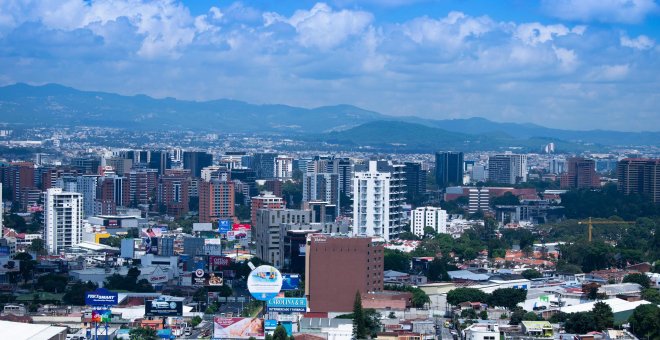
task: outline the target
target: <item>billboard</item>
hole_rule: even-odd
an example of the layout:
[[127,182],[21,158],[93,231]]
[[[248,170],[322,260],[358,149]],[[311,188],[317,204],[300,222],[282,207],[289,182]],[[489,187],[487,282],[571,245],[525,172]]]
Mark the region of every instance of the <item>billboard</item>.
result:
[[254,318],[232,318],[214,317],[214,338],[223,339],[249,339],[250,337],[259,338],[264,338],[264,324],[262,319]]
[[156,299],[158,300],[145,301],[145,316],[165,317],[174,316],[183,316],[183,301],[166,301]]
[[253,297],[258,300],[263,301],[267,301],[276,296],[280,292],[282,285],[282,275],[276,268],[268,265],[262,265],[253,270],[248,277],[247,287]]
[[204,255],[213,255],[217,256],[222,255],[222,246],[219,244],[205,244],[203,250]]
[[218,232],[221,234],[225,234],[229,231],[231,230],[231,226],[232,226],[231,222],[233,221],[229,220],[219,220],[218,223]]
[[264,329],[267,330],[274,330],[277,326],[278,321],[274,319],[266,319],[264,325]]
[[267,301],[267,311],[272,312],[291,313],[296,312],[303,313],[307,311],[307,298],[292,298],[280,297],[276,297],[272,299]]
[[251,229],[251,225],[249,224],[233,224],[232,226],[232,230],[235,231],[250,231]]
[[85,297],[85,304],[91,306],[113,306],[118,304],[118,294],[103,288],[99,288],[90,292],[86,292]]
[[213,231],[213,228],[212,223],[193,223],[193,231],[197,232],[208,231]]
[[157,255],[158,253],[158,242],[159,238],[155,237],[143,237],[142,240],[142,247],[145,251],[146,254],[152,254]]
[[162,228],[158,227],[151,227],[149,228],[142,228],[141,231],[141,237],[161,237],[163,232],[162,233]]
[[224,276],[222,271],[207,271],[203,269],[196,269],[193,273],[192,280],[192,284],[196,286],[222,286],[224,283]]
[[281,290],[285,291],[286,290],[295,290],[299,289],[300,283],[300,276],[297,274],[282,274],[283,278],[282,286]]
[[103,323],[103,322],[107,323],[111,322],[112,315],[111,310],[93,310],[92,313],[91,317],[91,321],[94,323]]
[[230,266],[231,262],[231,259],[227,257],[221,256],[209,256],[209,266],[214,269],[219,268],[224,268]]
[[15,272],[21,271],[20,270],[20,260],[15,260],[11,258],[7,257],[0,257],[0,273]]

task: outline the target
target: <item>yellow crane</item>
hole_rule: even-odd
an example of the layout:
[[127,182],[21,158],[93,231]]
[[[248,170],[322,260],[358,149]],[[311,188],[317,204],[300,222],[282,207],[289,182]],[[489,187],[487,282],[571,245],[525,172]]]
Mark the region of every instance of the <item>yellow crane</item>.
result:
[[621,221],[592,221],[591,217],[588,218],[590,219],[582,221],[579,221],[578,224],[587,224],[588,228],[588,241],[591,242],[592,240],[592,234],[593,224],[634,224],[637,222]]

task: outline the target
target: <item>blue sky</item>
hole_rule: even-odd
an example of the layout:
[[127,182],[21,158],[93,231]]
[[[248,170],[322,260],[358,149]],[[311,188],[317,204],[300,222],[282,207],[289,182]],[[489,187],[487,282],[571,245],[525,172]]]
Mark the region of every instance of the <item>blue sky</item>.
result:
[[527,122],[568,129],[660,130],[660,4],[655,0],[426,0],[232,1],[47,0],[33,1],[0,0],[0,86],[22,81],[33,84],[58,83],[81,89],[197,100],[228,98],[257,103],[277,103],[308,107],[341,104],[351,104],[390,115],[409,115],[441,119],[479,116],[498,121]]

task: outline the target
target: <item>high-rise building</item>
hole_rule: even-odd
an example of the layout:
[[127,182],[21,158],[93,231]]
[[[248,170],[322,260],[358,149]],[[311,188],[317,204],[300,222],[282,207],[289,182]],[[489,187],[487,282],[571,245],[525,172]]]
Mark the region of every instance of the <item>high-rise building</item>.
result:
[[276,196],[269,192],[266,192],[251,198],[251,222],[253,226],[256,225],[257,211],[261,209],[285,209],[285,204],[284,200],[280,197]]
[[97,198],[97,191],[99,183],[100,175],[84,175],[76,177],[77,185],[77,192],[83,196],[83,205],[84,217],[88,217],[95,214],[95,201]]
[[560,180],[561,188],[568,189],[572,189],[595,188],[600,187],[600,179],[595,170],[595,161],[591,159],[587,159],[579,157],[569,158],[567,162],[567,171],[562,174]]
[[188,213],[189,209],[189,187],[190,172],[187,170],[166,170],[159,180],[158,193],[158,201],[160,208],[164,210],[169,216],[179,217]]
[[270,179],[275,178],[275,160],[279,155],[275,153],[255,153],[252,158],[252,168],[255,172],[256,178],[259,179]]
[[288,179],[292,178],[293,174],[293,159],[292,157],[280,155],[281,156],[276,157],[275,162],[275,168],[274,172],[276,178],[281,179]]
[[127,178],[114,175],[108,176],[100,177],[98,181],[97,196],[96,198],[101,201],[112,201],[117,206],[129,207],[131,200],[130,182]]
[[75,168],[63,166],[56,166],[51,168],[45,169],[41,172],[41,187],[44,191],[50,188],[56,187],[57,180],[62,177],[69,176],[77,177],[79,173],[77,169]]
[[378,292],[383,290],[384,246],[380,243],[374,243],[370,237],[335,237],[323,234],[310,234],[307,239],[306,256],[305,294],[308,298],[310,311],[314,313],[341,312],[348,312],[352,311],[356,293]]
[[81,174],[98,174],[98,169],[101,164],[101,160],[95,156],[88,156],[86,157],[76,157],[71,160],[71,165]]
[[219,220],[233,219],[235,215],[235,193],[234,182],[230,181],[224,181],[213,179],[210,181],[201,181],[199,184],[199,222],[204,223],[215,222]]
[[202,168],[213,165],[213,156],[205,152],[197,151],[185,151],[183,154],[183,165],[184,169],[190,169],[193,177],[200,177]]
[[437,233],[447,233],[447,213],[440,208],[434,207],[419,207],[412,211],[411,222],[411,231],[418,236],[423,237],[425,233],[424,230],[427,226],[431,228]]
[[475,187],[473,188],[469,188],[468,205],[468,212],[471,214],[481,211],[485,212],[489,209],[490,197],[490,193],[488,188],[479,188]]
[[335,173],[305,173],[303,176],[303,193],[302,202],[320,201],[324,201],[336,206],[340,207],[339,175]]
[[12,201],[20,202],[21,195],[21,191],[35,188],[35,170],[33,162],[13,162],[5,169],[4,182],[12,193]]
[[0,184],[0,239],[4,237],[3,223],[4,205],[2,199],[2,195],[3,185],[1,181]]
[[550,161],[549,167],[550,173],[559,175],[565,171],[566,162],[562,159],[555,158]]
[[340,192],[347,196],[352,195],[352,188],[353,166],[352,161],[348,158],[338,158],[340,159],[335,159],[333,172],[337,173],[339,176],[339,188]]
[[170,154],[166,151],[151,151],[149,160],[148,164],[148,168],[157,170],[157,174],[160,175],[164,174],[166,170],[172,168],[172,162]]
[[256,223],[252,226],[253,238],[256,248],[256,256],[270,263],[279,268],[282,264],[280,261],[280,244],[282,236],[280,226],[285,223],[300,226],[307,225],[312,222],[312,214],[310,210],[276,209],[258,209],[256,217]]
[[52,188],[47,190],[44,196],[44,217],[45,221],[44,238],[46,248],[50,254],[57,254],[61,251],[76,245],[82,241],[83,199],[81,194],[74,192],[65,192],[58,188]]
[[458,185],[463,185],[463,168],[464,157],[463,152],[437,152],[435,160],[435,166],[436,181],[439,188],[446,188],[447,186]]
[[129,173],[133,165],[133,161],[131,159],[114,157],[116,158],[109,158],[105,160],[106,166],[110,166],[114,169],[116,174],[120,176],[123,176]]
[[244,168],[240,169],[231,169],[231,180],[240,180],[245,185],[249,186],[249,193],[248,197],[252,197],[258,195],[258,189],[256,183],[256,174],[254,170]]
[[398,235],[402,230],[404,217],[403,206],[406,193],[404,171],[404,165],[393,163],[389,161],[370,161],[366,164],[355,166],[353,185],[353,234],[377,237],[381,237],[388,241]]
[[627,158],[619,161],[617,168],[618,189],[626,195],[633,194],[640,194],[648,196],[654,203],[660,203],[660,159],[632,158]]
[[488,180],[492,182],[503,184],[516,184],[528,181],[527,180],[527,155],[524,155],[507,153],[507,154],[496,155],[489,158]]
[[133,169],[128,175],[130,194],[130,203],[132,206],[147,205],[151,202],[155,201],[158,184],[158,169]]
[[422,165],[420,163],[412,162],[406,162],[404,164],[406,184],[406,188],[408,203],[412,203],[416,199],[422,197],[426,192],[426,171],[422,169]]

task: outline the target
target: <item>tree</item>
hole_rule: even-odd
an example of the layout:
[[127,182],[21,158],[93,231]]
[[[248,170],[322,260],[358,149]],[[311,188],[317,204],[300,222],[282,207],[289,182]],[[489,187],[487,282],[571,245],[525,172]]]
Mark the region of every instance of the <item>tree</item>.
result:
[[140,328],[134,328],[129,331],[129,334],[130,340],[156,340],[158,339],[156,330],[155,329],[139,327]]
[[490,203],[491,207],[494,207],[498,205],[519,205],[520,201],[518,197],[514,195],[510,192],[505,192],[504,195],[498,197],[494,197],[492,198]]
[[482,310],[479,314],[479,318],[483,320],[487,320],[488,318],[488,312],[486,310]]
[[38,254],[42,254],[44,251],[44,241],[41,239],[33,239],[28,249]]
[[551,323],[562,323],[566,321],[568,317],[569,314],[563,312],[559,312],[557,313],[552,315],[548,321]]
[[520,303],[526,301],[527,292],[525,289],[511,288],[501,288],[493,291],[489,301],[491,305],[497,306],[504,307],[508,309],[513,309]]
[[48,274],[38,278],[36,285],[36,288],[47,292],[56,293],[60,293],[64,292],[68,281],[67,277],[54,274]]
[[543,275],[538,271],[534,269],[528,269],[524,271],[521,274],[524,278],[530,280],[538,278],[541,278]]
[[628,321],[630,324],[632,333],[641,339],[656,339],[660,338],[660,309],[658,306],[651,304],[644,304],[646,305],[641,305],[634,309],[633,314],[629,317]]
[[273,340],[288,340],[288,335],[286,329],[280,324],[278,324],[274,331],[273,336]]
[[569,314],[564,324],[565,330],[570,333],[582,334],[597,330],[596,328],[598,323],[597,323],[592,312],[581,312],[577,313],[573,313]]
[[642,288],[649,288],[651,284],[651,282],[650,278],[646,275],[642,273],[633,273],[627,275],[623,278],[623,282],[626,283],[636,283],[642,286]]
[[367,334],[366,333],[366,326],[364,318],[364,315],[362,307],[361,296],[359,291],[357,291],[355,297],[354,305],[353,310],[353,339],[365,339]]
[[431,302],[429,297],[422,289],[418,288],[413,288],[412,293],[413,294],[412,299],[412,303],[413,307],[418,308],[423,308],[426,304]]
[[484,303],[488,302],[489,298],[488,294],[478,289],[472,288],[457,288],[452,290],[447,293],[447,302],[452,305],[457,305],[463,302],[480,302]]
[[653,288],[646,288],[648,289],[643,289],[641,293],[641,297],[642,299],[650,302],[657,305],[660,304],[660,292],[657,290]]
[[191,323],[192,327],[196,327],[198,325],[202,322],[202,318],[200,316],[196,315],[191,319]]
[[430,263],[429,262],[427,277],[429,281],[450,281],[451,279],[447,272],[447,260],[443,258],[436,258]]
[[20,272],[23,277],[25,282],[32,277],[33,271],[37,263],[33,260],[31,255],[24,252],[14,255],[14,259],[20,261]]
[[468,309],[463,309],[460,314],[461,318],[472,319],[476,319],[477,317],[476,311],[474,309],[470,308]]
[[522,317],[522,321],[541,321],[544,319],[540,317],[536,314],[537,313],[532,312],[526,312]]
[[395,250],[385,249],[383,258],[384,264],[384,270],[392,270],[406,273],[410,271],[410,258],[407,254],[402,252],[403,251]]
[[522,308],[515,308],[511,314],[510,319],[509,325],[516,325],[520,324],[521,320],[522,322],[524,317],[526,313]]
[[597,302],[592,310],[593,315],[595,320],[598,324],[596,326],[597,330],[604,330],[608,328],[612,328],[614,325],[614,316],[611,307],[607,304],[603,302]]
[[85,283],[81,281],[76,281],[73,285],[69,286],[66,290],[66,292],[62,299],[64,303],[71,305],[83,306],[86,304],[85,299],[86,292],[94,290],[98,288],[97,285],[89,281]]

